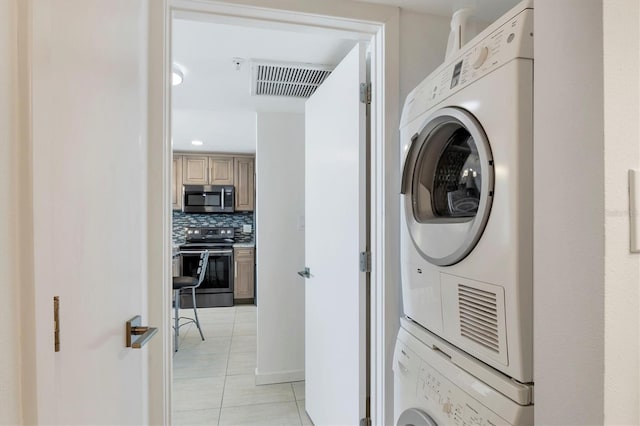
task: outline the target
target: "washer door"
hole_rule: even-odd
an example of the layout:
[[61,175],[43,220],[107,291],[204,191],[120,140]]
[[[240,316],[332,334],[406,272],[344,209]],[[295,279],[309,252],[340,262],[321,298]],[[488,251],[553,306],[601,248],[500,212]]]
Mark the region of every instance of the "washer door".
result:
[[402,180],[403,208],[411,238],[422,256],[432,264],[443,266],[453,265],[466,257],[473,249],[479,240],[488,220],[493,197],[494,183],[493,159],[487,137],[481,126],[468,111],[458,108],[448,107],[439,110],[427,119],[421,131],[413,137],[405,158]]
[[397,426],[437,426],[437,424],[429,415],[418,409],[412,408],[403,412],[398,419]]

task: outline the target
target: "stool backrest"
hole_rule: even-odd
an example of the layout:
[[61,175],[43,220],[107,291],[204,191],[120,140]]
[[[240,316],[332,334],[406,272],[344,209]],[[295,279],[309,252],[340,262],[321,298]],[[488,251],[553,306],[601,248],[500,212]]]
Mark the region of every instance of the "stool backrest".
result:
[[196,286],[197,287],[198,286],[203,282],[208,264],[209,252],[208,250],[205,250],[201,252],[198,269],[197,271],[198,277],[198,282]]

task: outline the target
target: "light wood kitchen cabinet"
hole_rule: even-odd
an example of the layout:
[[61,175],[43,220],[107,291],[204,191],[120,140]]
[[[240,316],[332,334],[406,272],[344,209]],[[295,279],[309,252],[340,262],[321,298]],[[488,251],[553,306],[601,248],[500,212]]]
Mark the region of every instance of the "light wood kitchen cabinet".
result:
[[234,185],[234,157],[230,156],[201,156],[183,155],[183,184],[204,185]]
[[234,174],[235,196],[235,211],[253,211],[254,209],[255,188],[254,169],[254,157],[234,157]]
[[234,185],[234,157],[212,156],[209,159],[210,176],[209,183],[213,185]]
[[254,290],[255,258],[255,248],[234,248],[234,261],[235,265],[234,286],[234,299],[254,299]]
[[209,156],[183,156],[183,180],[182,184],[187,185],[205,185],[209,184]]
[[255,158],[249,155],[217,154],[210,154],[196,155],[189,153],[179,153],[173,157],[172,196],[172,206],[174,210],[182,210],[182,191],[183,185],[233,185],[235,189],[235,211],[244,212],[255,211]]
[[172,187],[171,191],[172,207],[173,210],[181,210],[182,208],[182,156],[174,156],[172,164]]

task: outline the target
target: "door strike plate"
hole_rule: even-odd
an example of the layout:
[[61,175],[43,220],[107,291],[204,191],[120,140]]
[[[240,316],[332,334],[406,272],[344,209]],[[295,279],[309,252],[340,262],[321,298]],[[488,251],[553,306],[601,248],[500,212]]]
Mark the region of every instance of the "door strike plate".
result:
[[60,333],[59,310],[59,296],[54,296],[53,300],[54,306],[54,351],[59,353],[60,349]]

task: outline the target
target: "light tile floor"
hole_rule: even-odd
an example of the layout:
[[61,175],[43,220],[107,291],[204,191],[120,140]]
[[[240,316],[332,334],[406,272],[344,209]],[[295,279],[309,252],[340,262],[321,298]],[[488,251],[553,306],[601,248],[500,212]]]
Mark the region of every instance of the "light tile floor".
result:
[[[252,305],[238,305],[226,308],[205,308],[197,310],[206,341],[201,340],[195,325],[190,324],[180,328],[179,350],[173,357],[173,425],[260,425],[264,426],[279,425],[313,425],[305,411],[305,382],[298,382],[255,386],[256,351],[256,307]],[[180,312],[184,316],[191,317],[194,311],[187,309]]]

